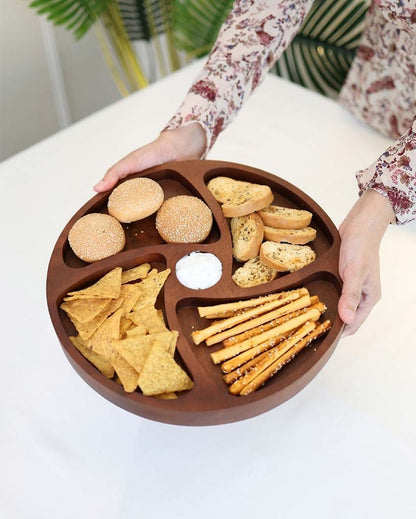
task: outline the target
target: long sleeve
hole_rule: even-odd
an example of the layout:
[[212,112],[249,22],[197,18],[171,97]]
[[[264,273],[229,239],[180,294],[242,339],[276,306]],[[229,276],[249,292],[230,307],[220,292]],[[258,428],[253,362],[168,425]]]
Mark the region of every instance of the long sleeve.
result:
[[338,100],[358,118],[370,125],[382,133],[398,140],[383,153],[371,166],[358,172],[357,177],[360,190],[374,189],[388,198],[393,206],[398,224],[403,224],[416,218],[416,38],[416,0],[373,0],[368,12],[359,48]]
[[373,189],[388,198],[396,215],[397,224],[404,224],[416,218],[416,117],[415,115],[411,128],[396,142],[391,146],[369,167],[357,173],[357,179],[361,192],[367,189]]
[[287,47],[296,34],[314,0],[237,0],[221,29],[215,44],[205,65],[192,85],[180,107],[164,129],[169,130],[194,122],[200,123],[206,133],[207,143],[206,154],[214,143],[218,135],[237,115],[244,101],[264,78],[271,67]]

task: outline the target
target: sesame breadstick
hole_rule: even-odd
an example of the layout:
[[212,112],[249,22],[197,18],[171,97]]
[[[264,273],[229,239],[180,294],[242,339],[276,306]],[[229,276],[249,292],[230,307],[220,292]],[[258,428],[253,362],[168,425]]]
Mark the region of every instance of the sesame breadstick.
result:
[[191,335],[195,344],[199,344],[207,338],[252,318],[256,317],[261,314],[265,313],[289,303],[294,300],[299,298],[299,293],[290,293],[282,298],[253,308],[242,313],[223,320],[204,329],[195,331]]
[[287,332],[279,335],[275,338],[269,340],[259,345],[249,349],[222,363],[221,368],[223,373],[228,374],[237,370],[242,366],[262,353],[270,349],[288,338],[293,332]]
[[232,384],[229,388],[230,393],[234,394],[238,394],[251,382],[278,359],[293,347],[297,343],[312,331],[316,326],[315,322],[308,321],[299,328],[295,333],[282,343],[261,355],[259,361],[253,366],[251,370],[246,373]]
[[320,316],[320,312],[315,308],[311,308],[311,309],[299,316],[289,320],[281,325],[274,328],[233,346],[219,350],[210,354],[212,361],[217,364],[233,357],[238,354],[262,343],[279,335],[295,329],[302,325],[309,320],[314,321],[318,320]]
[[279,308],[263,314],[258,317],[248,320],[236,326],[209,337],[206,340],[206,345],[209,346],[216,344],[234,335],[248,330],[284,315],[306,307],[310,306],[310,297],[307,295]]
[[306,311],[310,308],[314,307],[319,309],[322,314],[326,308],[323,303],[319,302],[318,296],[311,296],[310,298],[311,306],[303,308],[294,312],[285,315],[279,318],[274,319],[268,322],[252,328],[242,333],[235,335],[223,340],[223,346],[228,347],[236,344],[242,341],[259,334],[281,324],[281,323]]
[[253,392],[261,386],[270,378],[279,371],[282,367],[293,359],[300,351],[306,347],[313,341],[328,331],[332,325],[331,321],[326,320],[295,345],[276,360],[268,367],[260,373],[239,392],[240,396],[245,396]]
[[248,300],[203,307],[198,307],[198,312],[200,317],[204,317],[209,319],[214,318],[225,318],[233,315],[238,311],[261,305],[270,301],[281,299],[289,294],[298,294],[298,297],[308,295],[308,290],[305,288],[301,288],[295,290],[271,294],[251,299]]

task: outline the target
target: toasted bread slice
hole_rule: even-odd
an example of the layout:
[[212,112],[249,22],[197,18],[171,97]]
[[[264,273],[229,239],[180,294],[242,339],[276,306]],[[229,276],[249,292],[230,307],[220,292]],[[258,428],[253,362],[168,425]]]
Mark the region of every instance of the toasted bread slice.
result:
[[260,252],[260,260],[267,266],[281,272],[292,272],[302,268],[314,261],[316,256],[314,251],[307,245],[296,245],[281,243],[277,243],[270,241],[266,241],[261,245]]
[[316,238],[316,230],[311,227],[307,227],[300,229],[287,229],[277,228],[264,225],[264,236],[265,240],[277,242],[285,242],[285,243],[302,245],[308,243],[312,241]]
[[261,217],[256,213],[252,213],[249,215],[231,218],[230,224],[233,248],[233,256],[237,261],[244,262],[257,256],[259,252],[260,246],[263,240],[264,232],[264,226]]
[[273,202],[274,196],[269,186],[236,180],[228,177],[216,177],[209,181],[207,185],[208,188],[218,202],[222,204],[222,208],[224,216],[229,217],[233,217],[244,216],[264,208]]
[[260,261],[259,256],[246,262],[243,266],[236,270],[232,277],[233,281],[240,287],[245,288],[257,286],[272,281],[277,277],[278,273],[276,270],[267,266]]
[[297,209],[283,207],[275,205],[269,205],[269,206],[260,210],[259,213],[265,225],[277,228],[288,229],[300,229],[309,226],[313,215],[309,211]]

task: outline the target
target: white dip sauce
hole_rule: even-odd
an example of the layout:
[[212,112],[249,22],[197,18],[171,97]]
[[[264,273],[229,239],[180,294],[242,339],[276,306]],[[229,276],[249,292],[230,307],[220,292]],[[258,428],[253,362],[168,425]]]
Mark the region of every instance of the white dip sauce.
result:
[[210,253],[192,252],[179,260],[176,264],[176,275],[181,284],[192,289],[206,289],[216,284],[222,276],[222,265],[219,259],[214,255]]

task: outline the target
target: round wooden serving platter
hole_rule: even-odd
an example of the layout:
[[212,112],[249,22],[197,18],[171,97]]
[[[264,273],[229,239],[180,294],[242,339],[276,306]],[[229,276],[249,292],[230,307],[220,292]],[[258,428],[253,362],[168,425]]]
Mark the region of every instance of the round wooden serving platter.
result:
[[[247,419],[269,410],[286,401],[306,386],[317,374],[333,352],[340,336],[343,325],[337,314],[337,305],[342,286],[338,273],[338,260],[340,240],[338,231],[324,210],[302,191],[279,177],[251,167],[234,163],[204,160],[167,163],[129,177],[145,176],[158,182],[164,190],[165,199],[175,195],[188,194],[201,198],[212,209],[214,224],[210,234],[203,244],[165,244],[155,229],[155,215],[131,224],[123,224],[126,235],[126,248],[119,254],[92,264],[84,263],[74,255],[68,244],[68,233],[74,222],[87,213],[96,212],[106,213],[109,192],[96,195],[77,212],[62,231],[51,256],[47,279],[47,301],[52,322],[66,356],[79,375],[100,394],[115,404],[137,415],[165,423],[185,425],[216,425]],[[169,329],[179,331],[179,337],[175,357],[195,383],[192,390],[179,393],[176,400],[164,400],[145,396],[138,390],[127,394],[117,382],[106,378],[75,349],[68,337],[76,334],[71,322],[59,307],[66,293],[92,284],[114,267],[131,268],[145,262],[160,270],[170,267],[171,271],[155,306],[162,309]],[[198,315],[197,306],[241,300],[304,286],[328,306],[324,316],[334,323],[329,333],[306,348],[262,387],[249,396],[232,396],[222,378],[221,368],[211,362],[210,354],[220,346],[194,345],[191,336],[192,331],[206,327],[209,323]],[[239,288],[231,278],[233,271],[239,266],[233,259],[229,227],[219,205],[205,186],[215,176],[224,176],[270,186],[275,196],[274,204],[308,210],[313,213],[312,225],[317,231],[317,237],[311,246],[316,251],[316,260],[302,270],[282,275],[272,282],[253,288]],[[223,271],[220,281],[212,287],[204,290],[192,290],[181,285],[175,275],[175,265],[178,260],[192,251],[212,252],[222,261]]]

